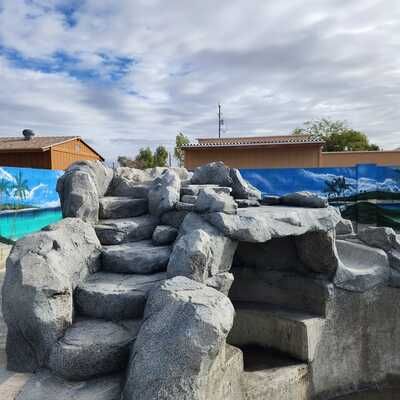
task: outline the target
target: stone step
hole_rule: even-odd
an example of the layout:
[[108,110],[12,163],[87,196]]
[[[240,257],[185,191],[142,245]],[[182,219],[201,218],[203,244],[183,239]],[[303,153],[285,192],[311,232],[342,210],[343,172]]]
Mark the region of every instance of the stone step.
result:
[[111,188],[109,195],[111,196],[126,197],[138,199],[148,199],[148,193],[150,189],[150,183],[146,184],[147,183],[139,184],[131,183],[127,183],[123,185],[118,185],[117,187]]
[[99,272],[89,276],[87,280],[78,286],[75,291],[75,302],[78,312],[83,315],[90,317],[108,320],[120,321],[121,320],[134,319],[142,317],[148,293],[153,286],[166,279],[166,273],[159,273],[150,275],[128,274],[118,274],[107,272]]
[[155,246],[152,241],[148,240],[135,242],[125,243],[120,245],[104,246],[102,252],[102,264],[103,270],[119,273],[151,274],[156,272],[165,271],[168,263],[171,252],[171,246]]
[[232,192],[232,188],[209,184],[200,184],[198,185],[192,184],[190,185],[184,186],[181,188],[181,192],[180,192],[182,196],[188,195],[191,196],[196,196],[199,194],[200,190],[207,189],[212,189],[217,193],[224,193],[229,194]]
[[311,278],[295,272],[285,271],[260,271],[253,268],[248,268],[236,267],[231,269],[235,278],[232,286],[229,295],[233,302],[237,302],[245,301],[272,304],[285,308],[325,317],[327,313],[329,302],[333,292],[333,285],[328,282]]
[[[41,370],[33,375],[24,386],[15,398],[16,400],[120,400],[121,394],[124,383],[124,374],[120,373],[84,381],[76,382],[65,380],[54,375],[48,370]],[[9,400],[6,396],[5,400]]]
[[134,321],[125,325],[117,324],[113,322],[95,319],[80,319],[75,322],[66,332],[53,348],[49,358],[48,367],[57,375],[68,380],[85,380],[117,372],[126,368],[129,357],[129,353],[130,345],[135,339],[139,330],[141,321]]
[[310,314],[305,314],[265,304],[244,302],[242,303],[235,303],[236,314],[233,328],[229,337],[229,343],[235,346],[257,345],[274,349],[306,362],[312,361],[316,347],[319,341],[322,328],[325,320]]
[[195,204],[197,200],[198,196],[194,195],[182,195],[181,198],[181,202],[192,204]]
[[167,245],[173,243],[176,239],[178,235],[178,230],[175,228],[171,226],[167,225],[158,225],[154,231],[153,234],[152,239],[153,243],[159,246],[160,245]]
[[109,197],[104,197],[99,200],[99,218],[104,219],[127,218],[140,216],[148,213],[148,203],[147,199],[137,199],[125,197],[117,197],[107,196]]
[[158,218],[147,214],[142,216],[130,218],[118,219],[108,219],[100,220],[98,225],[95,226],[96,233],[102,245],[112,245],[143,240],[151,238],[154,230],[158,223]]
[[257,347],[251,347],[242,349],[244,358],[244,371],[242,375],[242,383],[243,399],[250,400],[270,399],[289,400],[306,400],[310,399],[311,389],[311,382],[308,364],[301,363],[286,356],[270,350]]

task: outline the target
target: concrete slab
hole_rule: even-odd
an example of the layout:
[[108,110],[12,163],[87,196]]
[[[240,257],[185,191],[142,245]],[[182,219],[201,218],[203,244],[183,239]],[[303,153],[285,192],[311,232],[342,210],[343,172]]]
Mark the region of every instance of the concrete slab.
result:
[[0,400],[15,400],[17,395],[20,393],[28,380],[30,379],[31,375],[32,374],[16,373],[6,370],[6,356],[3,348],[0,352]]

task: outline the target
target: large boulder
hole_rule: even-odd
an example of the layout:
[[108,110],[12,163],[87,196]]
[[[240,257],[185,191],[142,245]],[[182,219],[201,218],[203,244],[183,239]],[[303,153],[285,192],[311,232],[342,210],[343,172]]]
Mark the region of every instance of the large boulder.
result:
[[295,241],[299,258],[307,269],[308,268],[314,272],[334,275],[338,267],[338,257],[335,242],[334,231],[313,231],[296,237]]
[[4,317],[8,327],[7,346],[7,367],[13,371],[30,372],[44,366],[51,349],[55,342],[63,335],[65,330],[72,324],[73,314],[73,294],[75,287],[91,273],[99,269],[101,247],[94,230],[91,225],[79,219],[68,218],[41,231],[25,237],[17,241],[8,258],[2,296]]
[[232,183],[232,179],[230,176],[230,167],[225,166],[223,162],[214,162],[197,167],[194,171],[191,181],[192,184],[213,184],[221,186],[227,186],[231,187]]
[[221,212],[229,214],[236,214],[238,207],[234,200],[230,195],[222,193],[218,194],[214,190],[210,189],[205,189],[200,191],[197,199],[194,206],[194,210],[199,213]]
[[328,203],[327,199],[321,197],[313,193],[304,191],[302,192],[296,192],[284,195],[280,199],[280,203],[284,205],[291,206],[313,208],[323,208],[328,207]]
[[180,192],[181,182],[177,173],[171,170],[165,170],[161,176],[155,179],[151,186],[148,194],[149,208],[150,213],[158,217],[167,212],[173,210],[175,205],[180,199]]
[[71,165],[66,171],[64,175],[60,177],[57,183],[57,191],[60,197],[63,216],[68,217],[80,218],[86,222],[97,223],[99,214],[99,198],[105,195],[109,187],[113,177],[113,171],[109,168],[99,161],[80,161]]
[[[213,366],[224,353],[226,337],[233,325],[234,309],[228,297],[213,289],[184,277],[177,277],[163,283],[151,291],[146,305],[144,321],[135,343],[127,374],[127,380],[124,392],[124,400],[151,400],[155,399],[172,400],[208,400],[210,383],[213,378]],[[223,400],[219,396],[213,400]]]
[[365,243],[370,246],[376,247],[381,249],[387,251],[394,249],[400,250],[400,237],[392,228],[386,227],[368,227],[358,232],[358,237]]
[[207,222],[199,215],[191,212],[185,219],[181,226],[178,239],[174,245],[167,268],[168,277],[180,276],[184,276],[200,282],[204,282],[210,277],[222,272],[229,271],[232,265],[233,257],[237,247],[237,242],[227,237]]
[[346,219],[342,218],[343,219],[340,219],[336,226],[335,230],[337,235],[350,235],[354,234],[354,230],[353,225],[351,220]]
[[256,188],[243,178],[238,169],[231,168],[230,171],[230,176],[232,183],[231,182],[232,192],[232,197],[240,199],[255,199],[260,200],[262,196],[261,191]]
[[315,209],[311,208],[277,207],[260,207],[258,208],[246,208],[238,209],[238,215],[232,215],[219,212],[206,214],[203,215],[204,219],[219,230],[223,234],[235,240],[243,242],[263,243],[273,238],[277,238],[287,236],[298,236],[311,231],[329,231],[334,229],[338,221],[341,217],[333,207]]

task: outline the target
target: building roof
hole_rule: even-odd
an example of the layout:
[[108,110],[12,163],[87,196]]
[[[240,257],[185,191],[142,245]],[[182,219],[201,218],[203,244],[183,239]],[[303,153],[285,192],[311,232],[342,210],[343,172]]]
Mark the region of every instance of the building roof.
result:
[[23,136],[19,137],[0,137],[0,153],[27,152],[42,152],[46,151],[55,146],[74,140],[78,140],[82,142],[87,146],[103,160],[103,157],[84,141],[81,137],[77,136],[36,136],[27,141]]
[[318,144],[322,145],[324,141],[309,135],[283,135],[279,136],[271,136],[241,137],[219,138],[199,138],[197,139],[199,143],[195,144],[190,144],[184,147],[188,148],[197,147],[231,147],[244,146],[285,145],[308,144]]

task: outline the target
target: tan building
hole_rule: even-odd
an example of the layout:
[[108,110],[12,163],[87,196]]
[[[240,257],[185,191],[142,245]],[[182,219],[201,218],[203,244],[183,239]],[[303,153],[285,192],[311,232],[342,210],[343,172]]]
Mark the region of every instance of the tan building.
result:
[[353,151],[330,153],[322,152],[323,141],[308,135],[287,135],[282,136],[239,137],[233,138],[211,138],[197,139],[199,143],[187,145],[183,148],[185,153],[184,164],[187,169],[192,170],[200,165],[215,161],[222,161],[231,167],[240,168],[282,168],[350,166],[361,164],[400,165],[400,151]]
[[64,170],[75,161],[86,160],[99,160],[104,161],[103,157],[85,142],[82,138],[76,136],[46,137],[28,136],[26,137],[0,137],[0,166],[35,168],[59,170]]

